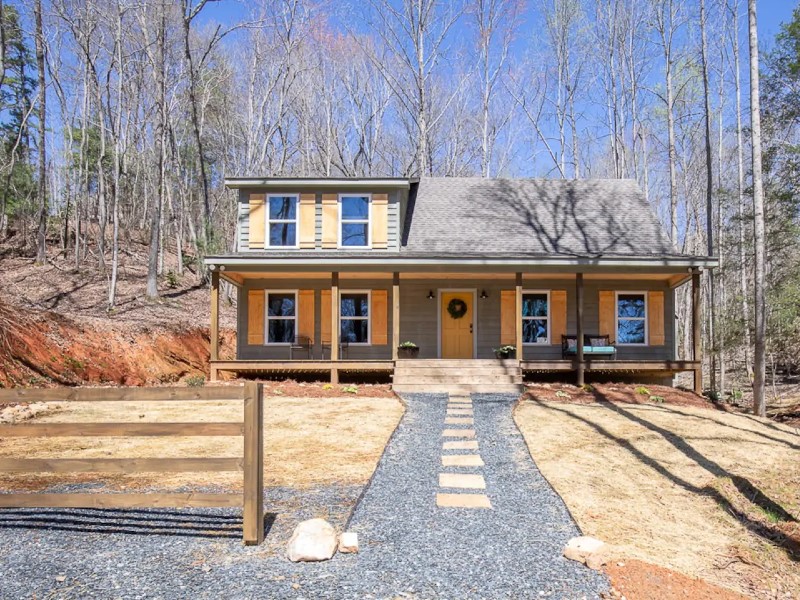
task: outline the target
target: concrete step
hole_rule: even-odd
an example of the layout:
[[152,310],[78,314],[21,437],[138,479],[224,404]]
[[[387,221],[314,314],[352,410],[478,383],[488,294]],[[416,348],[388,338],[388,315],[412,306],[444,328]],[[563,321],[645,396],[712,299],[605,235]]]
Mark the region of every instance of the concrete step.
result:
[[407,384],[393,385],[393,391],[400,393],[506,393],[521,394],[524,386],[515,384],[458,384],[454,385],[440,384]]

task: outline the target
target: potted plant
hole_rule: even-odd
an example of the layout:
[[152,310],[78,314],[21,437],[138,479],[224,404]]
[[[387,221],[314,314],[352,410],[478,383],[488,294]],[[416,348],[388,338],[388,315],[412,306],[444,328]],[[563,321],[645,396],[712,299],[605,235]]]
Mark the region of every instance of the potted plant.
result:
[[512,345],[506,345],[499,348],[495,348],[494,351],[496,358],[501,359],[512,359],[516,358],[516,347]]
[[414,343],[410,341],[406,341],[398,346],[398,354],[399,358],[416,358],[419,353],[419,347]]

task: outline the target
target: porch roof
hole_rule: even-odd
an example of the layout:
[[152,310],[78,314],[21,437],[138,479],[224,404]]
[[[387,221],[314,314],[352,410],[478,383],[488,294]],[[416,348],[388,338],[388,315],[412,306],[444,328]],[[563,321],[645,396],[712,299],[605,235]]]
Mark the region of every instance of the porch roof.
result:
[[553,255],[534,253],[439,253],[404,251],[342,251],[296,250],[292,251],[237,253],[209,256],[204,262],[211,267],[234,272],[275,271],[345,272],[372,271],[403,272],[445,272],[470,270],[479,273],[512,273],[516,272],[573,273],[686,273],[696,269],[718,267],[718,258],[679,255],[645,256],[618,255],[586,256]]

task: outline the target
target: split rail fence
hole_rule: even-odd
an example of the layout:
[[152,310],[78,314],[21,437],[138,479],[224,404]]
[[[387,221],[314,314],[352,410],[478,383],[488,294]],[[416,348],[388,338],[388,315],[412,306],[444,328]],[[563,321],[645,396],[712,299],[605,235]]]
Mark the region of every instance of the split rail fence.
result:
[[16,389],[0,390],[0,406],[23,402],[170,402],[215,401],[243,402],[244,416],[242,422],[98,423],[24,423],[0,425],[0,438],[17,437],[33,437],[46,438],[74,436],[88,437],[189,436],[243,436],[243,455],[238,457],[146,458],[0,458],[0,473],[116,473],[243,472],[243,493],[4,493],[0,490],[0,508],[140,508],[239,507],[243,509],[243,540],[246,545],[260,544],[264,537],[263,474],[263,390],[261,384],[249,382],[239,386],[213,386],[193,388],[90,388]]

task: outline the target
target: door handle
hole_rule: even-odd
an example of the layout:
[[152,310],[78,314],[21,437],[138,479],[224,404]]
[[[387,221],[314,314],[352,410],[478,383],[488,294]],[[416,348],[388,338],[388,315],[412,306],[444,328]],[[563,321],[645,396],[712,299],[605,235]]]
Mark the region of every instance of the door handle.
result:
[[470,323],[469,327],[469,331],[472,335],[473,331],[473,323]]

